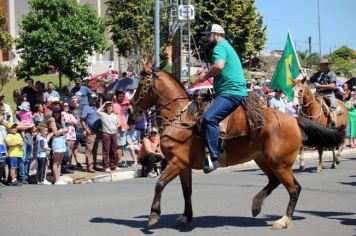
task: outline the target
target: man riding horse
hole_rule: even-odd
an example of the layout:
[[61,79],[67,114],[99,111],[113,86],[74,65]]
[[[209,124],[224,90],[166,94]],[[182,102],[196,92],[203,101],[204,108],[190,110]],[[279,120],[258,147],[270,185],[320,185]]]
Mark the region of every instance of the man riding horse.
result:
[[216,169],[220,166],[218,161],[219,147],[219,123],[237,108],[243,101],[247,94],[246,82],[239,57],[233,48],[226,39],[226,35],[224,29],[218,24],[209,24],[203,33],[206,35],[206,42],[213,49],[212,58],[212,64],[210,71],[206,73],[203,72],[199,74],[199,81],[204,81],[212,77],[214,78],[215,101],[214,102],[204,115],[202,125],[204,137],[210,154],[210,158],[212,162],[212,166],[206,161],[203,172],[208,173]]
[[320,62],[320,70],[313,75],[309,80],[310,82],[315,84],[316,90],[316,92],[321,94],[328,98],[330,101],[330,111],[331,125],[333,128],[336,124],[337,113],[336,108],[337,110],[336,100],[334,91],[336,87],[336,77],[335,73],[331,70],[329,68],[329,61],[326,59],[321,59]]

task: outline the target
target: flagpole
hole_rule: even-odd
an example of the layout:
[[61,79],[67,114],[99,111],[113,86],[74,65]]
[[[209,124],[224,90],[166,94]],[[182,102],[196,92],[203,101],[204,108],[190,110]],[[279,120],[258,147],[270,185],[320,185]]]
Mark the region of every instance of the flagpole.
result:
[[289,27],[288,29],[288,34],[290,38],[292,46],[296,56],[297,62],[299,67],[301,67],[298,56],[297,52],[295,48],[294,44],[290,31]]

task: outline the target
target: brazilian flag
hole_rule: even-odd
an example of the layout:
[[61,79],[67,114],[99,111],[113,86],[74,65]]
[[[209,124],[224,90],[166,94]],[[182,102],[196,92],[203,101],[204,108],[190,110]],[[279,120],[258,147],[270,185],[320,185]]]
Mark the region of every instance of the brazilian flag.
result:
[[292,40],[290,33],[288,33],[287,41],[281,58],[279,63],[274,73],[269,86],[270,89],[280,90],[289,97],[291,102],[293,98],[293,93],[292,89],[295,79],[299,76],[300,72],[299,70],[300,66],[299,62]]

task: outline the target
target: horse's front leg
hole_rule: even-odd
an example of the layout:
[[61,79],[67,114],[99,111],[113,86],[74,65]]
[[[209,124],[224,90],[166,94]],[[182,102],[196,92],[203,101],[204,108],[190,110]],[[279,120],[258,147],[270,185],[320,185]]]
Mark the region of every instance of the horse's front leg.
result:
[[155,193],[151,208],[151,213],[148,220],[148,227],[149,227],[157,223],[160,217],[161,211],[161,197],[163,190],[167,184],[180,174],[182,170],[186,168],[179,160],[176,156],[170,160],[170,161],[164,172],[161,176],[156,184],[155,189]]
[[189,223],[192,219],[193,215],[191,198],[192,192],[192,169],[188,167],[187,168],[183,170],[180,174],[181,185],[182,187],[185,204],[184,212],[183,213],[178,220],[178,225],[176,226],[183,226]]

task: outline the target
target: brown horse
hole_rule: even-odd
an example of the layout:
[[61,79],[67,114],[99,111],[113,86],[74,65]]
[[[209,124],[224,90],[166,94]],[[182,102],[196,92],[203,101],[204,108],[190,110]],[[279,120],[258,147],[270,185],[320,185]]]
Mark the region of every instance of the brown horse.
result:
[[[330,117],[324,113],[326,104],[322,96],[316,96],[310,89],[304,78],[301,84],[297,85],[294,94],[295,99],[294,105],[300,105],[300,115],[317,122],[324,126],[324,127],[328,127],[330,121]],[[338,148],[337,154],[335,156],[335,150],[336,149],[332,148],[333,158],[333,162],[330,168],[336,168],[340,161],[340,156],[344,146],[346,131],[348,120],[348,111],[346,107],[343,102],[337,99],[338,113],[335,128],[343,135],[343,140],[341,144]],[[318,148],[319,160],[317,167],[317,172],[321,171],[323,167],[322,162],[323,148]],[[304,160],[304,151],[302,147],[300,157],[300,169],[305,169]]]
[[[176,177],[180,177],[185,203],[184,212],[178,221],[178,225],[184,225],[190,222],[193,216],[191,197],[192,191],[192,169],[202,169],[206,152],[204,140],[196,135],[192,125],[192,115],[186,110],[190,100],[182,85],[166,72],[162,71],[153,71],[151,66],[145,64],[141,80],[132,102],[134,110],[144,110],[155,106],[158,118],[158,124],[161,129],[161,148],[164,155],[170,162],[156,184],[154,197],[148,222],[148,226],[152,226],[158,222],[161,212],[161,195],[166,185]],[[254,217],[260,213],[262,204],[267,196],[278,186],[282,183],[288,191],[290,197],[286,213],[282,218],[273,223],[272,229],[290,228],[292,224],[292,216],[300,193],[301,187],[293,175],[292,166],[302,144],[314,146],[336,146],[341,140],[341,136],[334,130],[325,128],[316,123],[304,118],[298,120],[293,117],[275,110],[263,109],[264,125],[254,136],[247,135],[229,139],[225,141],[226,165],[235,165],[249,161],[253,159],[267,176],[269,180],[268,184],[253,198],[252,213]],[[240,110],[245,111],[240,107],[233,114]],[[236,126],[240,123],[234,119]]]

